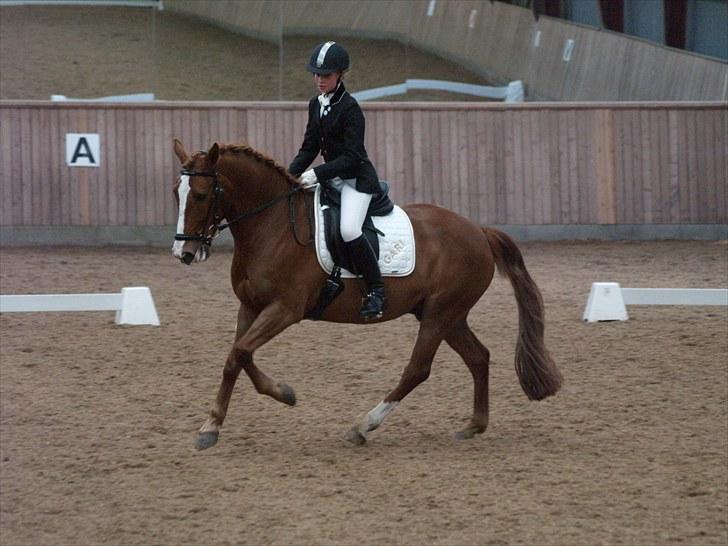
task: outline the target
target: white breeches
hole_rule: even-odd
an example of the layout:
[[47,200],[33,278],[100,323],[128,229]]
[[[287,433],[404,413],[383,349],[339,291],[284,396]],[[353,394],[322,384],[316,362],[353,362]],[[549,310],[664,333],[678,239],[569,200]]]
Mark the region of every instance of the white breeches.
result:
[[353,241],[362,235],[362,227],[370,203],[373,196],[372,194],[362,193],[356,190],[356,179],[349,179],[343,180],[339,178],[332,179],[334,185],[341,193],[341,215],[340,230],[342,238],[345,242]]

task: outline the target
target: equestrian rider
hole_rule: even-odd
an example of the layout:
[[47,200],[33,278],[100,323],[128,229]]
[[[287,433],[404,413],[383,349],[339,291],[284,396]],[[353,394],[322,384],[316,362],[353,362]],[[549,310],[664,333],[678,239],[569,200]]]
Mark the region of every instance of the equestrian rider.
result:
[[[298,153],[289,166],[290,173],[298,177],[304,186],[313,187],[319,182],[329,182],[341,190],[341,212],[340,233],[358,273],[363,276],[367,287],[367,295],[364,299],[360,314],[365,320],[380,318],[386,308],[387,300],[377,259],[371,246],[361,230],[372,196],[380,192],[379,177],[364,148],[365,119],[360,106],[344,87],[343,76],[350,66],[349,54],[341,45],[331,40],[316,46],[306,69],[313,73],[315,84],[321,94],[310,101],[308,121],[302,145]],[[320,151],[325,163],[308,170]]]

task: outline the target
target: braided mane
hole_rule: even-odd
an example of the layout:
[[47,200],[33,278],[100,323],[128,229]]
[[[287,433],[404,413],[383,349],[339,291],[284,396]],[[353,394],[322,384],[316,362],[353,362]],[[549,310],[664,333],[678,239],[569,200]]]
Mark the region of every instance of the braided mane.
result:
[[288,172],[288,170],[279,164],[273,159],[249,146],[244,144],[224,144],[220,146],[220,153],[223,154],[228,153],[245,155],[266,166],[273,169],[292,185],[299,185],[299,181]]

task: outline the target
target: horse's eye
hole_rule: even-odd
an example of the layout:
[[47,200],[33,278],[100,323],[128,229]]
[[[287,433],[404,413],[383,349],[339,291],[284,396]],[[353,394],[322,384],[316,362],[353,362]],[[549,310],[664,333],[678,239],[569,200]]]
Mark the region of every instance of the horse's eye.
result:
[[195,199],[198,201],[203,201],[207,198],[207,194],[205,193],[199,193],[195,195]]

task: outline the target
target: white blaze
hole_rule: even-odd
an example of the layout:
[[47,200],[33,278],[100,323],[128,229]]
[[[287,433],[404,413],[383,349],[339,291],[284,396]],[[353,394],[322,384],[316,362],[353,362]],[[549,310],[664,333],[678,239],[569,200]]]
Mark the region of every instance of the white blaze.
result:
[[[184,219],[187,200],[190,189],[189,175],[182,175],[180,178],[180,184],[178,189],[179,203],[179,213],[176,233],[180,234],[184,234]],[[182,247],[185,241],[174,241],[172,249],[174,257],[181,258],[182,256]]]

